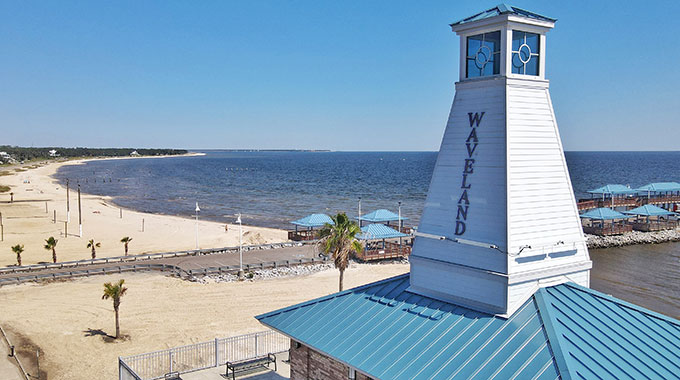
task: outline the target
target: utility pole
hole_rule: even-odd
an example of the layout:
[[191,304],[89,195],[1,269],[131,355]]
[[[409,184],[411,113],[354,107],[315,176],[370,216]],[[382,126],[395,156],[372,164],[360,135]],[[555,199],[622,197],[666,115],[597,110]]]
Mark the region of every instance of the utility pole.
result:
[[195,214],[195,249],[198,250],[199,248],[198,228],[198,214],[200,211],[200,209],[198,204],[196,201]]
[[79,228],[79,237],[83,238],[82,237],[83,230],[82,225],[81,205],[81,196],[80,185],[78,185],[78,208]]
[[70,222],[70,209],[69,190],[69,179],[67,179],[66,182],[66,193],[67,199],[66,198],[67,217],[67,222]]
[[361,217],[362,216],[361,211],[361,196],[359,196],[358,199],[358,216],[359,224],[360,228],[362,226],[362,222]]
[[243,271],[242,250],[242,226],[241,213],[240,213],[236,215],[238,216],[236,221],[239,225],[239,263],[240,263],[238,275],[239,280],[243,280],[244,273]]

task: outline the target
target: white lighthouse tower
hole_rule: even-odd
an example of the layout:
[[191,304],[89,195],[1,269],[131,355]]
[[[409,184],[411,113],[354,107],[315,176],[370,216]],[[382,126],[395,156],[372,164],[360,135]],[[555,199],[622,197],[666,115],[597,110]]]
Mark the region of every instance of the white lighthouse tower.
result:
[[553,28],[556,20],[514,7],[500,5],[486,11],[452,24],[452,28],[460,37],[460,79],[456,84],[456,93],[437,160],[411,258],[411,281],[409,291],[502,316],[510,315],[539,288],[569,281],[588,286],[591,264],[582,230],[546,79],[546,33]]

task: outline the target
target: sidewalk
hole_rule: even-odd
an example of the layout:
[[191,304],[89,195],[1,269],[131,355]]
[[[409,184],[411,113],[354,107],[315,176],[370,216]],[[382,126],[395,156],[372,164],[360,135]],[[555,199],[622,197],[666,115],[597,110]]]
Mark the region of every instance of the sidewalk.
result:
[[7,380],[25,380],[20,371],[14,359],[9,357],[9,349],[5,340],[0,335],[0,379]]

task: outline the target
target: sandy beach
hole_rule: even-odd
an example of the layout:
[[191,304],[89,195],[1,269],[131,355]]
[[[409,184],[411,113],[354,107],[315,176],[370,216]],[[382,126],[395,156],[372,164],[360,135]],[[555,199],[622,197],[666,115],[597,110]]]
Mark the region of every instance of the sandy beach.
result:
[[[68,236],[64,237],[64,223],[67,219],[66,206],[66,189],[58,184],[52,176],[62,165],[78,165],[87,160],[76,160],[63,162],[50,163],[44,166],[17,172],[12,168],[2,168],[0,171],[9,171],[10,175],[0,176],[0,184],[11,186],[15,202],[9,203],[10,197],[9,193],[0,194],[0,211],[4,228],[4,241],[0,241],[0,267],[16,265],[16,257],[9,247],[21,243],[26,247],[22,257],[22,265],[51,261],[51,253],[44,249],[44,240],[52,236],[59,240],[56,249],[59,262],[91,258],[87,243],[91,238],[102,244],[97,250],[97,257],[120,256],[125,253],[121,238],[127,235],[133,239],[129,246],[129,254],[136,254],[195,249],[195,221],[187,218],[143,213],[124,209],[120,219],[120,208],[112,204],[109,197],[82,194],[83,236],[79,237],[77,202],[77,192],[71,189],[69,197],[71,211]],[[238,226],[229,225],[229,230],[225,233],[225,224],[207,221],[199,221],[199,248],[211,248],[238,245]],[[286,231],[268,228],[243,226],[244,244],[259,244],[286,241]],[[57,210],[57,222],[53,223],[54,210]],[[142,219],[145,225],[142,233]]]
[[[224,337],[265,330],[252,316],[337,291],[338,270],[332,269],[307,276],[249,282],[199,284],[154,274],[134,274],[99,276],[59,283],[13,285],[0,288],[0,322],[16,342],[22,342],[29,351],[38,347],[42,350],[41,368],[45,370],[49,379],[117,379],[117,357],[146,352]],[[408,264],[390,264],[378,265],[356,264],[346,271],[344,287],[348,288],[408,272]],[[121,304],[121,332],[130,339],[108,343],[101,334],[114,334],[114,318],[111,301],[101,300],[103,282],[115,281],[122,277],[126,279],[126,285],[129,289]],[[34,363],[28,363],[28,367],[34,368]]]

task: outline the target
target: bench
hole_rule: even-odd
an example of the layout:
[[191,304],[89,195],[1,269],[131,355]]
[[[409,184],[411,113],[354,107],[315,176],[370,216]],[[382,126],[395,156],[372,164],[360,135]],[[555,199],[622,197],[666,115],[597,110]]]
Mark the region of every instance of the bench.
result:
[[171,373],[166,373],[164,376],[164,380],[181,380],[181,378],[179,372],[169,372]]
[[274,370],[277,370],[276,356],[272,353],[268,353],[267,355],[251,359],[235,362],[226,362],[226,371],[225,375],[228,379],[231,370],[231,380],[235,380],[236,374],[248,371],[257,368],[265,368],[269,369],[269,364],[274,362]]

